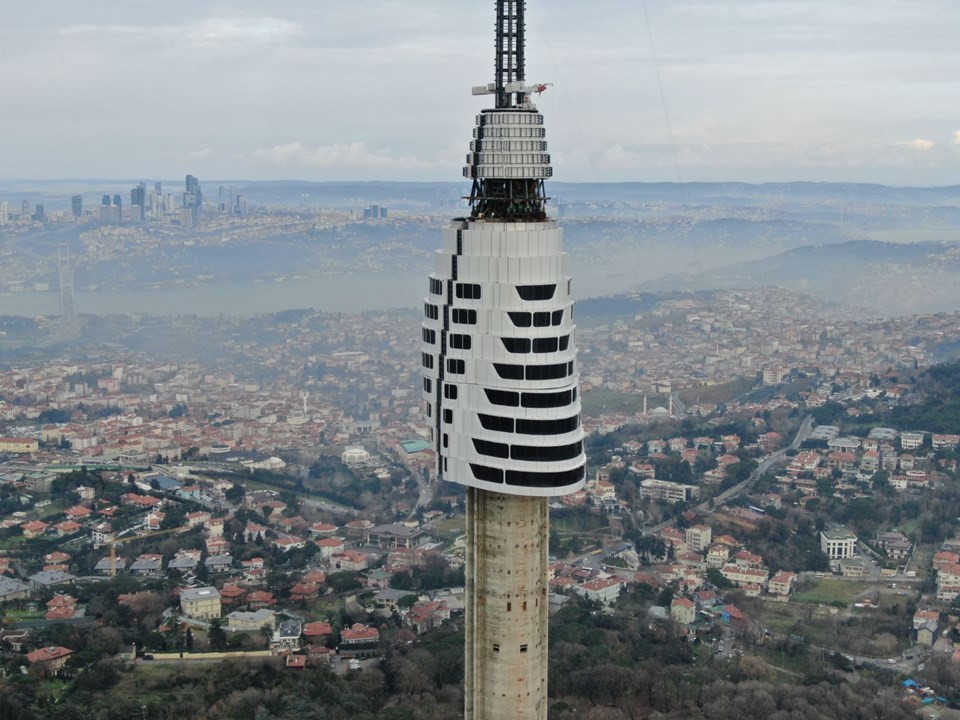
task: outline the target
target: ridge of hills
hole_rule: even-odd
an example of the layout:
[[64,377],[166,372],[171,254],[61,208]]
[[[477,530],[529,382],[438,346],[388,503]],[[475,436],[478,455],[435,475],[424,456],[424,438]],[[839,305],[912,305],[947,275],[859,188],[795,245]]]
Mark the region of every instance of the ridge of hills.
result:
[[895,243],[872,240],[853,240],[834,244],[801,246],[766,258],[736,263],[703,272],[668,275],[639,285],[636,290],[643,292],[708,290],[776,286],[805,292],[824,300],[862,309],[872,314],[889,315],[946,311],[960,308],[960,242],[942,242]]

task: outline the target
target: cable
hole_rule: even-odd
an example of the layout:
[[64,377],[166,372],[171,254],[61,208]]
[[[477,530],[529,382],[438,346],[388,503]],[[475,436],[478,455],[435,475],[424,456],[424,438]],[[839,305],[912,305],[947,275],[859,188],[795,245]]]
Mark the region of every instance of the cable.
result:
[[673,159],[675,172],[678,183],[684,183],[678,157],[678,153],[665,94],[657,55],[653,37],[652,29],[649,17],[646,0],[641,1],[651,54],[667,131]]

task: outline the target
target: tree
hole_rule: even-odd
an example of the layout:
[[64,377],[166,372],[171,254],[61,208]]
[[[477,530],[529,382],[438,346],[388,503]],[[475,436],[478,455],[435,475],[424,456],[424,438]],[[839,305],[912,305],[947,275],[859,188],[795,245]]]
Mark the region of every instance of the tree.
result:
[[328,575],[327,582],[337,593],[341,593],[361,588],[362,585],[354,573],[343,571]]
[[418,596],[414,594],[410,594],[402,597],[397,601],[397,606],[402,609],[406,609],[410,607],[415,604],[418,600]]
[[707,568],[707,576],[710,583],[715,587],[719,589],[725,589],[733,587],[733,584],[728,579],[724,577],[720,570],[716,568]]
[[208,633],[208,638],[210,646],[215,650],[222,651],[226,649],[228,645],[228,640],[226,632],[222,626],[221,620],[218,618],[211,621]]
[[241,483],[234,483],[233,486],[224,492],[225,499],[231,503],[235,504],[239,504],[243,502],[246,493],[245,488]]

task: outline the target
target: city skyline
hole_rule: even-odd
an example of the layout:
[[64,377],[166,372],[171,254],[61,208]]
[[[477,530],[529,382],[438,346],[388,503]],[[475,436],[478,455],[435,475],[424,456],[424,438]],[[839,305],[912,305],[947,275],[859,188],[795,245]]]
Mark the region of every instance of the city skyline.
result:
[[[481,103],[458,89],[489,73],[488,42],[481,33],[450,34],[447,4],[370,3],[362,11],[290,1],[272,5],[268,14],[252,3],[234,2],[199,14],[176,1],[159,14],[115,2],[86,7],[56,2],[39,12],[25,7],[1,31],[0,69],[10,89],[9,112],[0,122],[4,151],[3,178],[180,177],[185,166],[199,177],[326,180],[376,179],[445,180],[462,161],[463,119],[479,111]],[[567,181],[748,181],[826,180],[911,185],[953,184],[960,168],[960,123],[955,119],[952,70],[958,58],[950,30],[960,18],[960,7],[934,1],[876,7],[863,2],[684,2],[636,7],[617,0],[605,4],[603,13],[561,0],[529,28],[530,41],[541,50],[530,61],[529,78],[554,84],[537,101],[552,120],[557,175]],[[458,26],[488,28],[487,3],[458,3]],[[423,97],[443,91],[444,113],[427,110]],[[103,82],[118,90],[104,103]]]

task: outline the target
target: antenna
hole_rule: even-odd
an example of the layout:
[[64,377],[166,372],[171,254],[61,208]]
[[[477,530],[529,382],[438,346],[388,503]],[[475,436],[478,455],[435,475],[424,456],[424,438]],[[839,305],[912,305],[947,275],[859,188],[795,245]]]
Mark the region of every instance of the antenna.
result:
[[514,84],[522,85],[525,75],[524,53],[525,39],[525,0],[497,0],[495,79],[497,101],[496,108],[500,109],[514,107],[524,102],[525,98],[517,96],[521,94],[507,89]]

